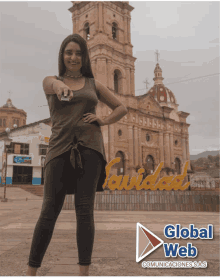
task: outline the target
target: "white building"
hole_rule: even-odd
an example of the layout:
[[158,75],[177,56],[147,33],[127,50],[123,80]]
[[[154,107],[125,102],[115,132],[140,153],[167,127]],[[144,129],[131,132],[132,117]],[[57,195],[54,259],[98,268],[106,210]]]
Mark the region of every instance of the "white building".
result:
[[[50,118],[19,127],[13,129],[9,132],[4,132],[0,133],[0,161],[2,161],[2,155],[4,151],[4,139],[8,138],[12,140],[9,148],[8,149],[7,162],[7,167],[6,184],[27,184],[38,185],[43,184],[43,168],[47,149],[49,140],[51,133]],[[0,184],[2,181],[0,176],[0,178]]]

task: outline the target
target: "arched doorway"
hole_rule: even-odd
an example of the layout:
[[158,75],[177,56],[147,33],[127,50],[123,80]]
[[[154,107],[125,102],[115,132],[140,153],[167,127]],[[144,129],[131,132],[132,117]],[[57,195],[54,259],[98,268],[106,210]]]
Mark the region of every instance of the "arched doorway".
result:
[[125,157],[123,152],[121,151],[119,151],[117,152],[115,157],[119,157],[121,158],[119,163],[115,164],[115,168],[117,169],[117,176],[122,175],[126,174],[125,173]]
[[179,176],[180,173],[181,175],[181,164],[180,159],[176,157],[175,160],[175,170]]
[[144,167],[147,172],[147,174],[151,174],[155,171],[154,170],[155,165],[153,157],[150,155],[149,154],[146,158],[146,164],[145,162]]

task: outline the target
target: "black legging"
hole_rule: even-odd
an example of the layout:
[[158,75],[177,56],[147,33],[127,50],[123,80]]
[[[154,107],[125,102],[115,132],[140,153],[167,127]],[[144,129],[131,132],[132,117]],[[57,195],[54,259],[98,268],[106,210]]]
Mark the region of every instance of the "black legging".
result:
[[51,160],[47,165],[45,169],[45,181],[43,202],[40,216],[34,230],[28,265],[36,268],[40,267],[44,256],[51,240],[56,222],[64,203],[67,188],[63,184],[63,180],[72,173],[68,171],[75,171],[73,175],[75,179],[69,181],[69,186],[76,186],[77,190],[75,194],[75,205],[77,224],[77,243],[78,249],[79,265],[90,265],[93,247],[95,230],[93,213],[94,209],[94,202],[97,184],[102,168],[102,160],[99,153],[91,149],[79,146],[82,162],[84,174],[80,176],[77,173],[70,163],[70,152],[67,152]]

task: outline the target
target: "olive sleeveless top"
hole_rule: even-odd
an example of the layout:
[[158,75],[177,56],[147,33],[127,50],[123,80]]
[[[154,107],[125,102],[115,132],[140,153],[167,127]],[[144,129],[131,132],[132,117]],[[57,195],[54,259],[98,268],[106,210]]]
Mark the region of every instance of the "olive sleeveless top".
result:
[[[70,161],[73,167],[79,172],[83,172],[83,166],[81,160],[80,152],[78,148],[79,144],[85,147],[90,148],[96,151],[100,154],[103,161],[102,166],[102,170],[97,187],[97,191],[104,191],[102,185],[104,184],[106,177],[106,164],[107,164],[101,128],[97,121],[90,123],[83,121],[83,115],[87,113],[92,113],[96,114],[96,108],[99,98],[98,90],[97,92],[94,79],[85,77],[85,85],[81,90],[73,91],[74,95],[70,101],[60,101],[56,94],[45,94],[48,102],[52,126],[52,134],[49,141],[48,149],[45,161],[45,168],[52,159],[66,152],[70,151]],[[68,189],[66,194],[74,194],[75,190],[68,185]],[[63,80],[61,76],[56,79]]]

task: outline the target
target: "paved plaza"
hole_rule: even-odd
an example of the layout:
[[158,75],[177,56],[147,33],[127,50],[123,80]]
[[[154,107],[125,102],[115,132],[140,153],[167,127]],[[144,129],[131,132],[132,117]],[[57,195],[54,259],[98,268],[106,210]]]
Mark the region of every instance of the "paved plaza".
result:
[[[219,276],[219,213],[207,212],[169,212],[137,211],[100,211],[94,210],[96,230],[92,261],[90,268],[90,276],[206,276]],[[8,202],[0,202],[0,276],[26,276],[27,264],[34,229],[40,213],[43,199],[25,191],[20,188],[7,188],[7,194]],[[57,221],[51,242],[44,257],[41,268],[38,269],[37,276],[78,276],[79,272],[78,261],[78,255],[76,239],[76,221],[75,210],[62,210]],[[166,243],[179,243],[180,246],[186,246],[189,241],[198,249],[198,256],[192,259],[170,258],[165,258],[163,249],[163,245],[138,263],[136,263],[136,223],[138,222],[154,233]],[[167,239],[163,233],[164,226],[168,224],[181,224],[181,227],[189,227],[189,224],[194,224],[196,228],[207,228],[208,223],[214,225],[214,238],[211,240],[201,240]],[[142,268],[142,261],[179,261],[207,261],[207,268],[169,269],[154,269]],[[0,197],[4,196],[4,188],[0,186]]]

